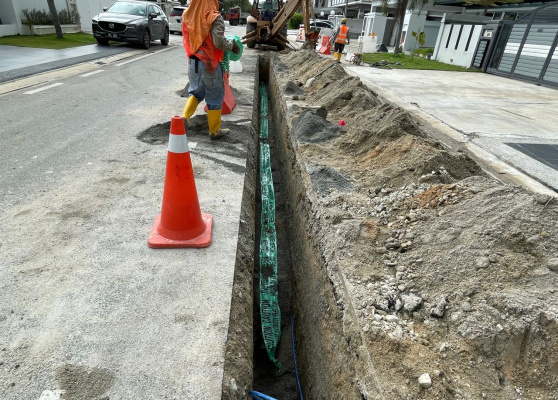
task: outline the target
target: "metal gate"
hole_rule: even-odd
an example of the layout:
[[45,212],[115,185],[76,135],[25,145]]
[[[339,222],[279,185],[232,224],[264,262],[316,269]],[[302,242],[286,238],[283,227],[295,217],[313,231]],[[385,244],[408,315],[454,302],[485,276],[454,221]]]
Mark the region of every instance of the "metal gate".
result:
[[477,68],[481,68],[486,55],[486,51],[490,41],[489,39],[481,39],[478,44],[474,58],[473,57],[472,67]]
[[490,58],[486,72],[534,82],[558,86],[558,53],[557,49],[558,33],[558,1],[541,7],[513,23],[508,23],[501,25],[495,43],[491,49]]

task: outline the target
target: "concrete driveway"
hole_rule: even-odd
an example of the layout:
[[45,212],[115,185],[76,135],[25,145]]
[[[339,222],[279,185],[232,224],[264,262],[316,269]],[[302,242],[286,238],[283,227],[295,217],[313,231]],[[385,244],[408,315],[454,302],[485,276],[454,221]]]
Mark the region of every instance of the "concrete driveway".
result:
[[[558,115],[555,111],[558,105],[558,90],[484,73],[382,69],[365,66],[347,66],[348,72],[359,77],[382,96],[429,121],[432,125],[441,129],[455,142],[464,144],[488,163],[505,162],[554,190],[558,189]],[[513,170],[503,165],[495,170],[501,175],[514,175]]]

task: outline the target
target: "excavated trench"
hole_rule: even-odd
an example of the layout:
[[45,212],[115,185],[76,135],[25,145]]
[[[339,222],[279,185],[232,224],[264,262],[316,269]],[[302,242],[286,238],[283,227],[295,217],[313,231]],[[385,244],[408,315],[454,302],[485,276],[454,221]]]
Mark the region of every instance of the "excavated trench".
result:
[[[300,382],[305,399],[558,399],[558,300],[555,295],[558,284],[558,207],[555,200],[492,180],[474,161],[458,149],[452,150],[429,138],[428,126],[388,103],[338,67],[332,68],[308,90],[303,84],[329,64],[312,53],[298,52],[287,55],[259,58],[254,78],[254,99],[230,319],[222,391],[222,399],[248,399],[251,389],[280,400],[299,398],[293,359],[291,320],[292,316]],[[275,199],[281,336],[276,355],[283,368],[279,369],[269,360],[262,336],[259,291],[259,241],[262,228],[259,145],[269,143]],[[260,139],[260,82],[266,89],[269,107],[269,140]],[[347,120],[344,129],[331,121]]]
[[[270,72],[269,57],[259,57],[254,84],[254,103],[251,137],[254,141],[249,150],[246,179],[242,204],[241,237],[250,239],[239,243],[236,264],[223,385],[222,399],[246,399],[251,389],[280,400],[300,399],[299,383],[304,394],[307,388],[319,398],[329,398],[333,392],[340,398],[362,398],[354,381],[354,369],[343,332],[342,316],[324,265],[316,237],[309,227],[312,201],[308,196],[312,184],[300,172],[297,155],[293,148],[285,119],[283,97],[277,94],[279,89]],[[279,370],[268,358],[262,334],[259,294],[259,243],[261,224],[260,164],[257,158],[259,143],[268,143],[271,151],[271,164],[275,194],[276,216],[279,304],[281,312],[281,336],[277,348],[277,358],[282,364]],[[260,83],[266,88],[269,106],[269,139],[259,139],[261,112]],[[298,383],[294,364],[293,339],[295,344],[300,379]]]

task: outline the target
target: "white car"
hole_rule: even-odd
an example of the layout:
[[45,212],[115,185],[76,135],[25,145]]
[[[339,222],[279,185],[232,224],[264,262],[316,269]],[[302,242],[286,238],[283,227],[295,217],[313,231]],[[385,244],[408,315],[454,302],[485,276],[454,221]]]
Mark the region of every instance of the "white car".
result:
[[174,6],[170,14],[169,22],[169,26],[170,34],[176,33],[181,34],[182,30],[182,13],[189,8],[186,6]]
[[316,30],[319,32],[324,28],[331,29],[335,29],[335,24],[328,20],[312,19],[308,22],[310,22],[310,29],[312,30]]

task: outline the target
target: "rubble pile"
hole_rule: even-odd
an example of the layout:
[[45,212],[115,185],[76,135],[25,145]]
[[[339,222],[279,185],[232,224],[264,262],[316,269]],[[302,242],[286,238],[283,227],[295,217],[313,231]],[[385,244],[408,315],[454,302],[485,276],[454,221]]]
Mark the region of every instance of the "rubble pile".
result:
[[[404,111],[382,101],[355,78],[347,77],[341,68],[333,67],[326,72],[306,92],[304,99],[310,107],[325,107],[330,124],[344,119],[346,124],[340,136],[308,141],[299,136],[298,150],[303,155],[317,200],[314,219],[329,276],[347,327],[351,318],[356,318],[363,343],[347,340],[355,356],[363,345],[369,353],[375,372],[357,370],[355,381],[376,381],[376,391],[386,399],[558,399],[558,204],[558,200],[530,193],[518,187],[506,185],[488,176],[465,154],[452,152],[428,137],[428,127]],[[299,87],[328,64],[311,52],[301,51],[280,56],[277,62],[278,80],[285,85],[295,82]],[[296,119],[304,110],[291,108],[291,119]],[[361,389],[363,398],[376,398],[365,390]]]

